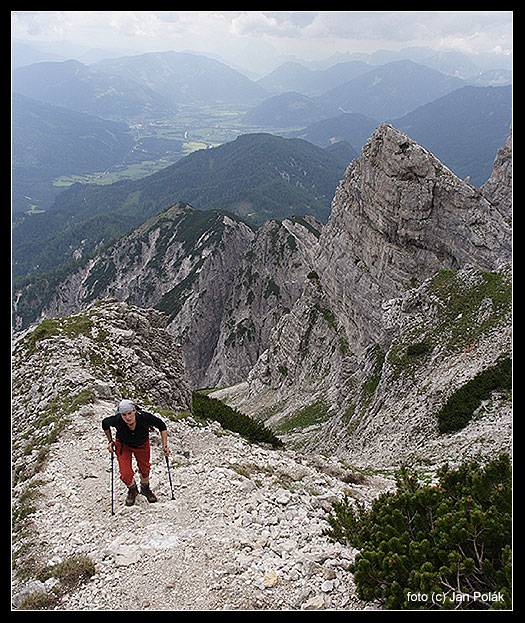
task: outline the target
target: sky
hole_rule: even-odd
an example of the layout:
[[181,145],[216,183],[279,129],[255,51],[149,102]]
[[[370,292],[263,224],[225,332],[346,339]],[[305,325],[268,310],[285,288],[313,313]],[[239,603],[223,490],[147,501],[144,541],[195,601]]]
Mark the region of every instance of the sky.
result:
[[397,51],[406,47],[427,46],[437,50],[452,50],[475,55],[493,55],[500,59],[502,67],[510,67],[509,60],[512,56],[513,11],[11,11],[11,39],[38,42],[61,42],[95,48],[102,48],[128,54],[170,50],[191,51],[213,55],[250,70],[263,72],[273,69],[286,57],[315,61],[326,59],[336,53],[356,52],[369,53],[382,49]]

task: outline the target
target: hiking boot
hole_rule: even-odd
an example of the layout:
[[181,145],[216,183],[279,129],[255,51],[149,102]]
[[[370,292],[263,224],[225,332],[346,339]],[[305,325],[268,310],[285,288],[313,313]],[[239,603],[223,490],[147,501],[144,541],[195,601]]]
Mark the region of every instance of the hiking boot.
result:
[[138,494],[138,488],[136,484],[132,485],[134,486],[128,488],[128,493],[126,498],[125,503],[126,506],[130,506],[134,505],[136,498]]
[[142,484],[141,482],[141,486],[140,493],[142,494],[147,498],[148,502],[153,503],[158,501],[156,496],[155,495],[151,490],[149,486],[149,484]]

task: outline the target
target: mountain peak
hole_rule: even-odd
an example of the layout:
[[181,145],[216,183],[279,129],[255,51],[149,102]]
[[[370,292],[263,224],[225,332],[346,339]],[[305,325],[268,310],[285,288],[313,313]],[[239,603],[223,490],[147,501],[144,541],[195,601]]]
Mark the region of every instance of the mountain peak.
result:
[[[493,206],[480,190],[457,178],[434,156],[403,133],[385,124],[376,129],[359,156],[348,168],[333,200],[331,217],[321,232],[316,260],[304,290],[291,311],[275,326],[269,346],[249,375],[246,408],[256,414],[259,405],[274,406],[271,425],[292,430],[290,438],[312,449],[321,447],[330,452],[349,452],[349,461],[365,461],[368,449],[384,440],[378,422],[390,421],[391,413],[399,413],[399,396],[413,396],[402,401],[408,415],[413,404],[426,414],[420,445],[435,434],[437,406],[458,387],[445,371],[460,362],[464,382],[509,353],[509,278],[501,266],[511,258],[511,230],[502,205]],[[412,370],[399,378],[399,393],[393,398],[393,368],[410,344],[425,356],[411,361]],[[315,406],[319,418],[307,441],[301,430],[293,431],[293,413]],[[405,435],[388,458],[411,455],[415,441]],[[451,340],[450,350],[444,347],[443,334],[451,330],[462,334],[460,341]],[[400,413],[396,422],[403,436],[412,425]],[[434,295],[444,281],[449,285],[446,296],[438,302]],[[419,397],[411,394],[424,386],[427,399],[423,410]],[[385,318],[393,303],[400,316]],[[481,428],[475,430],[476,444],[484,434]],[[409,319],[401,320],[401,311],[408,312]],[[380,449],[371,460],[380,461]],[[503,414],[507,433],[508,412]],[[433,451],[439,455],[439,438]],[[479,316],[485,305],[488,316]],[[363,436],[352,436],[358,427]],[[504,444],[511,439],[504,433]]]

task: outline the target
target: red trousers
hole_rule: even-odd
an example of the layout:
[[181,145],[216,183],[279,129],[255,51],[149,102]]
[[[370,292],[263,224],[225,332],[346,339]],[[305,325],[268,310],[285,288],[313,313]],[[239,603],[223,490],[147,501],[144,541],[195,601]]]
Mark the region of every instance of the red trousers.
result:
[[149,439],[139,447],[134,448],[127,445],[116,439],[115,442],[117,459],[119,464],[120,478],[129,488],[133,483],[134,475],[132,464],[132,456],[134,455],[143,481],[146,481],[149,477],[151,465],[150,460],[150,444]]

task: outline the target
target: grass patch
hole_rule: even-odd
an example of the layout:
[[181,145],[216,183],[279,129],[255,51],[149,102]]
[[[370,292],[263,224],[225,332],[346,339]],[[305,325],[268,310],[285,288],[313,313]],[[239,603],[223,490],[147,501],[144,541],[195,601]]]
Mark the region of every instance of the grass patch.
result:
[[318,424],[328,419],[329,415],[329,404],[322,400],[320,400],[311,404],[306,407],[295,412],[279,426],[279,430],[283,432],[288,432],[297,429],[303,429],[313,425]]
[[57,604],[60,598],[88,581],[95,574],[95,568],[94,564],[89,557],[81,555],[77,555],[69,558],[58,564],[45,567],[38,572],[36,580],[44,582],[50,578],[56,578],[61,583],[49,592],[40,592],[32,593],[24,599],[19,608],[21,610],[49,610],[54,608]]

